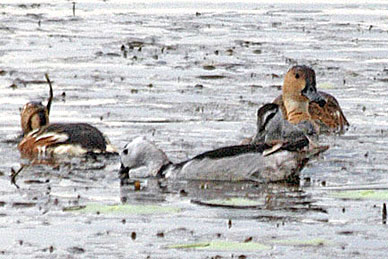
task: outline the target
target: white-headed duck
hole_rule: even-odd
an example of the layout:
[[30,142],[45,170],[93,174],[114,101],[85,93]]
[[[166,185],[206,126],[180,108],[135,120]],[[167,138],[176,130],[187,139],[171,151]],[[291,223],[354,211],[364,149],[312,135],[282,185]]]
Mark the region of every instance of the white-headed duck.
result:
[[302,139],[294,142],[286,142],[273,144],[241,145],[225,147],[203,153],[180,163],[172,163],[163,151],[158,148],[155,144],[149,141],[144,137],[138,137],[126,145],[120,154],[121,161],[120,176],[122,185],[131,175],[130,171],[138,168],[145,167],[146,171],[143,177],[156,177],[177,179],[208,180],[239,181],[244,180],[261,182],[298,181],[300,172],[311,157],[315,156],[326,150],[328,147],[318,147],[310,148],[306,139]]
[[273,102],[279,105],[283,113],[283,115],[290,123],[297,124],[302,121],[307,120],[313,121],[319,133],[343,133],[349,125],[349,124],[342,111],[337,100],[330,94],[316,90],[316,78],[314,70],[307,66],[294,66],[289,70],[285,76],[284,82],[282,90],[282,95],[278,96]]
[[50,96],[47,107],[38,102],[28,102],[23,108],[21,114],[21,124],[24,137],[18,145],[18,148],[23,157],[50,156],[57,154],[78,155],[89,153],[117,153],[116,148],[111,145],[107,137],[96,128],[86,123],[49,123],[49,116],[52,97],[52,87],[47,75],[46,77],[50,87]]

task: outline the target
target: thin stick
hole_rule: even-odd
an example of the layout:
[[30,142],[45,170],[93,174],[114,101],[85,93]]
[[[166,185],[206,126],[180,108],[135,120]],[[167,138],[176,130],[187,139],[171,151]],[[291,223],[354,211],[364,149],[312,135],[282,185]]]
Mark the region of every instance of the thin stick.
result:
[[50,89],[49,93],[49,97],[47,105],[48,116],[50,113],[50,111],[53,98],[53,93],[52,84],[49,78],[47,73],[46,72],[45,77],[48,83]]
[[21,188],[16,184],[16,176],[24,169],[25,165],[21,165],[20,169],[19,170],[15,172],[15,171],[12,167],[11,170],[11,184],[14,184],[17,188],[17,189]]

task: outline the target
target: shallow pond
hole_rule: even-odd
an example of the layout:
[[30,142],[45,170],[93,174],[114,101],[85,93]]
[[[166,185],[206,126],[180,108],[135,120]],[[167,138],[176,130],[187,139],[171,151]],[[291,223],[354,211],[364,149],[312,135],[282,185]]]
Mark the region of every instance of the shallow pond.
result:
[[[0,4],[0,152],[0,256],[9,257],[167,258],[178,257],[204,258],[273,256],[278,257],[385,257],[387,253],[387,228],[383,216],[383,204],[387,202],[388,176],[387,152],[388,148],[388,91],[388,30],[387,1],[353,1],[345,5],[339,1],[315,1],[296,4],[291,1],[173,1],[132,1],[126,4],[119,1],[84,1],[74,4],[70,1],[19,1],[3,0]],[[49,93],[43,74],[48,73],[54,85],[54,100],[51,116],[51,122],[87,122],[99,127],[119,149],[135,136],[146,135],[165,151],[172,161],[180,161],[213,148],[235,144],[255,133],[255,112],[262,104],[273,100],[279,93],[284,73],[295,63],[311,65],[317,73],[318,89],[331,93],[338,99],[351,125],[349,131],[343,136],[322,137],[321,142],[330,145],[330,149],[320,157],[309,163],[302,173],[301,186],[271,185],[263,186],[251,183],[193,182],[162,183],[151,179],[141,182],[140,190],[136,192],[132,186],[120,187],[118,176],[118,157],[95,157],[75,158],[56,165],[27,166],[17,178],[18,188],[10,182],[11,167],[16,171],[24,163],[16,148],[20,127],[19,109],[29,100],[45,101]]]

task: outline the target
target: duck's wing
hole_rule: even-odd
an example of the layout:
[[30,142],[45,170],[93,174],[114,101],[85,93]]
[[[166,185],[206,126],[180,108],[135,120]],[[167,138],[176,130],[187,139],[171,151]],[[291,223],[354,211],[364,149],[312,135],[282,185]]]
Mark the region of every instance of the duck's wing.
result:
[[248,181],[267,182],[287,181],[290,177],[296,179],[299,177],[299,173],[312,156],[323,152],[323,150],[312,151],[309,147],[309,141],[304,138],[303,139],[291,142],[279,142],[251,145],[242,145],[225,147],[203,153],[193,158],[178,164],[174,164],[174,169],[177,176],[183,179],[235,181],[250,180]]
[[[73,154],[80,154],[90,152],[106,152],[108,144],[104,136],[97,128],[85,123],[55,123],[43,127],[32,132],[23,138],[23,140],[19,143],[18,147],[21,153],[30,156],[34,154],[44,154],[47,150],[58,148],[54,153],[64,153],[69,152]],[[70,148],[77,148],[78,151],[70,150]],[[62,146],[63,150],[59,150]]]
[[48,134],[52,133],[54,137],[56,134],[61,135],[66,135],[68,139],[56,142],[59,144],[64,144],[79,145],[89,151],[98,150],[104,151],[106,148],[106,143],[104,135],[96,128],[88,124],[84,123],[54,123],[56,124],[51,124],[44,128],[42,130],[41,134]]
[[[259,143],[261,144],[256,144],[238,145],[219,148],[211,151],[208,151],[196,156],[189,160],[199,160],[207,158],[212,159],[219,159],[236,156],[243,154],[250,153],[263,153],[263,151],[271,147],[271,145],[263,143]],[[181,162],[184,163],[186,162]]]
[[237,156],[248,153],[258,153],[263,154],[267,150],[275,148],[277,152],[281,150],[292,151],[298,151],[309,145],[309,142],[307,138],[301,138],[291,142],[287,142],[275,141],[271,143],[264,143],[241,145],[229,146],[220,148],[210,151],[205,152],[190,159],[179,164],[183,164],[191,160],[199,160],[207,158],[212,159],[219,159]]
[[347,127],[349,126],[349,122],[347,120],[338,102],[335,97],[327,93],[323,92],[318,92],[323,96],[326,101],[326,105],[323,107],[319,107],[319,105],[315,103],[310,103],[309,108],[309,112],[313,120],[319,124],[320,128],[323,133],[328,132],[332,132],[341,134],[345,132]]
[[[345,132],[349,124],[338,102],[335,97],[325,92],[319,91],[319,94],[326,100],[326,104],[321,108],[317,103],[310,102],[309,107],[309,112],[312,118],[318,125],[321,133],[336,133],[341,134]],[[282,95],[280,95],[272,102],[279,105],[283,113],[284,118],[287,119],[286,111],[282,99]]]

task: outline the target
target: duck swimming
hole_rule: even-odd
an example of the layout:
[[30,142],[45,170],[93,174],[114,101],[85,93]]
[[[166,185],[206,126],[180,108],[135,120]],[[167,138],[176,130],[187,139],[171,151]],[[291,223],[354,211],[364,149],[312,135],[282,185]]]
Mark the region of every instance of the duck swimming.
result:
[[52,96],[52,87],[47,75],[45,75],[50,87],[50,97],[47,106],[39,102],[30,102],[24,105],[21,114],[21,124],[24,137],[18,145],[18,148],[23,157],[50,156],[58,154],[64,154],[77,156],[89,153],[117,153],[116,148],[111,145],[107,137],[96,128],[86,123],[49,123],[49,118]]
[[249,140],[251,144],[266,143],[287,142],[291,142],[303,139],[310,142],[310,144],[317,139],[316,131],[313,124],[308,121],[303,121],[295,125],[284,119],[283,115],[280,109],[279,105],[272,103],[268,103],[259,108],[257,114],[257,132],[255,136]]
[[257,114],[257,133],[253,138],[245,139],[243,143],[251,143],[251,144],[264,142],[267,143],[273,141],[293,141],[300,138],[306,138],[314,145],[313,140],[318,140],[319,126],[312,118],[308,109],[310,102],[314,103],[319,107],[325,107],[326,102],[322,96],[317,92],[314,71],[310,68],[306,66],[294,66],[286,73],[283,86],[282,104],[274,103],[268,103],[259,108]]
[[308,120],[312,121],[317,129],[318,133],[344,133],[349,124],[342,111],[337,100],[330,94],[316,90],[316,78],[314,70],[307,66],[294,66],[289,70],[285,76],[284,82],[282,90],[282,95],[278,96],[273,102],[279,106],[283,114],[284,118],[294,124],[296,124],[304,120]]
[[299,180],[299,174],[310,158],[319,154],[326,150],[328,147],[321,147],[309,148],[307,139],[303,139],[292,142],[279,142],[273,145],[265,143],[253,145],[240,145],[224,147],[203,153],[185,161],[178,163],[172,163],[163,151],[144,137],[138,137],[126,145],[120,154],[121,162],[121,167],[119,173],[122,185],[131,176],[130,171],[144,167],[146,171],[143,177],[154,177],[176,179],[207,180],[237,181],[246,180],[260,182],[276,182],[283,181],[294,182]]

